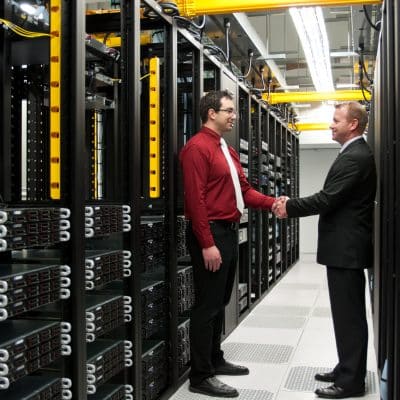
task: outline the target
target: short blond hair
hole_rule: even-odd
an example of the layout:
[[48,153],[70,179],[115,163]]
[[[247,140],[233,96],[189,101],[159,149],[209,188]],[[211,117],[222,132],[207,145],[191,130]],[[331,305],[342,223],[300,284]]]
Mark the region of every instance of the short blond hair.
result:
[[347,109],[347,120],[349,121],[354,119],[358,119],[358,130],[361,135],[364,132],[368,122],[368,114],[364,106],[359,103],[355,101],[351,101],[347,102],[343,102],[335,105],[335,109]]

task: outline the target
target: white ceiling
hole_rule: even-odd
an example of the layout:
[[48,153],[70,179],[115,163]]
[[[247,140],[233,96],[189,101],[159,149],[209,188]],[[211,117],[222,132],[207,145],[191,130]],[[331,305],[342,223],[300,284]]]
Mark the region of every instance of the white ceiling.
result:
[[[377,31],[370,27],[365,17],[365,11],[367,12],[373,22],[380,18],[380,8],[376,6],[369,6],[364,10],[362,6],[349,6],[345,7],[322,7],[329,42],[330,52],[337,55],[331,57],[332,75],[335,88],[339,85],[348,84],[358,84],[360,79],[358,70],[360,38],[364,46],[364,59],[367,63],[368,74],[373,75],[377,38]],[[299,85],[299,91],[315,91],[305,58],[303,49],[288,9],[278,11],[247,14],[248,19],[260,38],[265,44],[268,53],[276,56],[274,60],[285,80],[287,85]],[[333,107],[331,101],[321,103],[312,103],[309,108],[295,108],[299,120],[312,123],[332,121]],[[300,136],[300,143],[306,146],[338,146],[331,138],[331,131],[303,131]],[[364,84],[369,85],[368,81],[364,78]]]
[[[250,48],[254,51],[253,68],[248,80],[256,88],[263,88],[261,73],[266,83],[269,77],[273,78],[269,87],[270,91],[282,91],[279,82],[288,85],[298,85],[300,91],[315,91],[305,58],[304,52],[288,9],[265,11],[249,14],[230,14],[206,16],[206,22],[202,37],[209,37],[216,45],[226,52],[227,48],[225,21],[229,20],[230,24],[229,39],[229,50],[232,63],[237,66],[237,70],[246,71],[249,64],[248,52]],[[360,35],[362,36],[364,60],[368,73],[373,76],[374,65],[378,34],[376,30],[372,29],[365,16],[365,10],[374,24],[380,18],[381,8],[380,4],[366,7],[358,6],[334,7],[323,7],[323,12],[331,54],[341,52],[341,56],[331,57],[332,74],[334,85],[341,84],[359,84],[358,68]],[[292,102],[289,106],[297,115],[299,120],[306,122],[330,122],[333,112],[333,103],[310,103],[309,108],[296,108]],[[333,145],[330,131],[323,131],[312,132],[308,131],[301,134],[301,142],[308,143],[313,141]],[[110,2],[101,1],[85,0],[88,8],[103,8]],[[369,85],[368,81],[364,78],[364,85]],[[352,56],[342,54],[352,52]],[[260,74],[260,66],[264,67]]]

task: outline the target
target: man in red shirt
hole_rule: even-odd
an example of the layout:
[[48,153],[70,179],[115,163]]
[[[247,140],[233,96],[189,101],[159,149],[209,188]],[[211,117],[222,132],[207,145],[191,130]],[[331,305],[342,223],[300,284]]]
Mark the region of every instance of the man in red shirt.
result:
[[232,95],[227,91],[213,91],[205,95],[200,102],[200,114],[203,125],[199,132],[189,140],[180,153],[180,157],[183,173],[185,208],[185,216],[190,221],[187,233],[187,241],[193,265],[195,294],[195,302],[191,311],[190,332],[191,360],[190,382],[189,391],[216,397],[235,397],[239,395],[236,389],[225,384],[218,380],[214,375],[245,375],[250,372],[246,367],[235,365],[225,360],[221,348],[221,338],[224,310],[231,296],[238,256],[238,245],[237,228],[243,208],[243,201],[246,206],[259,209],[271,210],[275,198],[264,195],[251,187],[244,174],[237,152],[231,147],[223,149],[225,142],[222,138],[225,133],[231,131],[237,118]]

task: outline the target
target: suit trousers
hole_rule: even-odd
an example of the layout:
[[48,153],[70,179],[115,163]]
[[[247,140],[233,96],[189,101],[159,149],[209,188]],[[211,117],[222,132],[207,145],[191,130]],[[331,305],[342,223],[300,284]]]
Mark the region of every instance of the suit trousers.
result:
[[363,269],[338,268],[327,266],[328,285],[333,321],[338,357],[339,362],[334,369],[336,379],[335,384],[346,389],[352,389],[363,388],[365,384],[368,340],[368,328],[366,316],[365,295],[365,277]]
[[193,274],[195,294],[195,301],[191,310],[190,325],[191,369],[189,376],[191,384],[197,385],[203,380],[214,375],[214,368],[225,363],[221,346],[221,338],[224,319],[224,308],[229,302],[233,287],[238,256],[238,246],[237,231],[224,224],[210,223],[215,244],[221,253],[222,263],[219,270],[215,272],[210,272],[205,267],[201,248],[189,225],[187,233],[187,239],[193,267]]

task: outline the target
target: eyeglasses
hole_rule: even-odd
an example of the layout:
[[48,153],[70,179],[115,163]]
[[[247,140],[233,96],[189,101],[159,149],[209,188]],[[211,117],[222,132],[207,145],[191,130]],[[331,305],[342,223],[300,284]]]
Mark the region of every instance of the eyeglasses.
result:
[[228,113],[230,115],[235,114],[236,116],[237,112],[232,108],[227,108],[229,109],[221,109],[217,110],[217,112],[222,111]]

